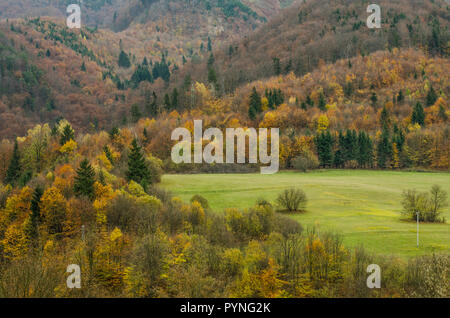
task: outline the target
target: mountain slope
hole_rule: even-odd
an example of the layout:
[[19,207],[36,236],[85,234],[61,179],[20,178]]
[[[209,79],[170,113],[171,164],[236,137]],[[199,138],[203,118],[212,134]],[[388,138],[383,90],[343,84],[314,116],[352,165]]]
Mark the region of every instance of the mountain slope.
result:
[[[448,55],[448,49],[450,18],[449,8],[443,0],[383,1],[378,2],[382,9],[382,29],[367,29],[366,20],[369,14],[365,12],[368,4],[349,0],[314,0],[289,8],[244,39],[222,47],[214,52],[216,72],[224,92],[231,92],[241,84],[257,79],[293,71],[298,75],[312,71],[321,62],[333,62],[339,59],[351,57],[360,54],[365,55],[378,50],[391,49],[395,47],[419,47],[427,50],[432,54]],[[206,81],[208,72],[206,63],[190,65],[184,70],[194,78]]]

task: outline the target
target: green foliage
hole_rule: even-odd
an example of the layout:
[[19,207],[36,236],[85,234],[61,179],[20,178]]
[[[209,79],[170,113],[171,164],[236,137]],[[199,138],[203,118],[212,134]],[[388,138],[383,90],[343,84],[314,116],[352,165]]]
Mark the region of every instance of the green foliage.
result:
[[153,82],[153,78],[147,66],[143,64],[137,67],[132,75],[131,80],[130,80],[134,88],[137,88],[141,82],[147,81],[147,82],[151,83]]
[[153,183],[153,180],[149,170],[148,165],[143,154],[141,150],[142,148],[137,144],[137,139],[133,139],[132,143],[128,157],[128,170],[126,174],[129,181],[133,180],[134,181],[140,184],[145,188],[149,185]]
[[195,195],[191,198],[190,202],[193,203],[195,201],[196,201],[201,204],[202,208],[206,210],[209,210],[209,204],[207,200],[207,199],[200,195]]
[[18,181],[19,178],[21,173],[20,156],[17,140],[16,139],[14,146],[14,148],[12,156],[7,170],[5,179],[5,183],[14,184]]
[[316,147],[319,160],[320,164],[320,166],[325,167],[329,167],[332,165],[333,159],[333,155],[332,151],[334,143],[334,140],[330,132],[328,130],[324,132],[321,132],[317,135],[316,136],[314,140]]
[[317,157],[310,151],[305,151],[304,153],[296,157],[293,161],[293,165],[294,169],[295,169],[305,172],[308,170],[313,170],[318,168],[319,166],[319,162]]
[[281,89],[266,89],[265,92],[265,96],[267,99],[269,108],[274,109],[281,105],[284,101],[285,98],[283,92],[282,93]]
[[131,63],[128,54],[127,54],[122,50],[119,55],[118,64],[120,67],[125,68],[129,68],[131,67]]
[[249,110],[248,112],[250,119],[255,119],[258,113],[259,114],[262,110],[262,104],[261,97],[257,91],[255,87],[253,87],[251,95],[250,94]]
[[75,140],[75,135],[74,131],[71,126],[71,125],[68,124],[64,126],[60,139],[60,145],[64,145],[65,144],[69,141],[71,140]]
[[94,184],[95,182],[95,172],[87,159],[84,159],[81,163],[79,168],[77,170],[77,174],[75,178],[74,187],[74,191],[77,196],[86,196],[93,200],[95,196]]
[[392,144],[390,140],[390,135],[389,131],[385,126],[378,142],[377,149],[377,166],[380,168],[386,168],[388,165],[392,157]]
[[429,222],[445,222],[445,218],[440,218],[443,209],[448,206],[447,196],[447,192],[443,190],[439,185],[433,185],[429,193],[424,192],[420,193],[415,190],[407,190],[402,193],[402,203],[403,209],[402,214],[410,220],[416,220],[418,215],[420,221]]
[[427,94],[426,99],[426,106],[428,107],[434,105],[435,102],[437,101],[438,97],[433,87],[434,86],[431,86]]
[[290,212],[298,212],[305,211],[307,203],[307,199],[306,195],[303,190],[294,188],[290,188],[285,190],[279,194],[276,200],[277,204],[283,209]]
[[413,109],[412,115],[411,118],[411,122],[412,124],[416,124],[416,123],[423,127],[425,123],[425,113],[421,103],[419,102],[417,102]]

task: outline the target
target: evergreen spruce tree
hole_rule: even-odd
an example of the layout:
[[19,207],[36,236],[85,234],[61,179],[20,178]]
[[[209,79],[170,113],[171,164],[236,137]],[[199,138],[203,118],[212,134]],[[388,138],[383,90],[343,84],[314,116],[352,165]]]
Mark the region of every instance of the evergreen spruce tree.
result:
[[344,163],[344,158],[341,150],[339,148],[335,153],[334,157],[333,162],[334,167],[338,168],[342,168],[343,167],[345,162]]
[[427,94],[426,99],[426,106],[428,107],[434,105],[434,104],[437,100],[438,97],[433,87],[434,86],[431,86]]
[[319,160],[322,167],[329,167],[332,165],[333,161],[333,156],[332,152],[334,141],[330,131],[325,131],[327,132],[322,132],[317,135],[315,139],[315,142]]
[[84,60],[81,66],[81,71],[86,72],[86,68]]
[[39,187],[36,187],[33,193],[30,208],[31,212],[30,217],[30,222],[27,227],[26,230],[27,237],[28,237],[33,240],[33,245],[36,245],[36,241],[38,237],[39,234],[38,227],[41,220],[40,210],[40,206],[41,198],[43,194],[43,190]]
[[147,96],[146,98],[145,105],[145,109],[149,116],[154,117],[156,117],[158,112],[157,111],[157,97],[155,92],[154,91],[152,95],[153,97],[151,100],[150,96]]
[[322,91],[319,96],[318,108],[323,111],[326,111],[326,102],[325,97]]
[[21,172],[20,157],[20,152],[19,152],[17,140],[16,139],[14,146],[14,148],[12,156],[7,170],[5,179],[5,183],[10,184],[15,184],[18,180],[20,176]]
[[101,184],[104,186],[106,186],[106,182],[104,174],[102,169],[99,169],[98,176],[98,180],[100,183]]
[[255,86],[254,88],[253,86],[252,92],[250,96],[249,111],[249,116],[252,120],[256,118],[256,115],[260,113],[262,110],[262,104],[261,97],[257,91]]
[[122,50],[120,53],[118,63],[119,66],[123,68],[127,68],[131,67],[131,63],[129,58],[127,54]]
[[207,49],[210,53],[212,50],[212,44],[211,39],[212,38],[208,37]]
[[400,129],[395,123],[394,128],[392,140],[394,144],[395,143],[396,144],[399,151],[400,152],[402,151],[405,140],[405,135],[402,129]]
[[132,142],[132,143],[128,157],[128,170],[126,174],[129,181],[133,180],[134,181],[140,184],[145,188],[152,183],[150,171],[143,154],[142,153],[141,148],[138,144],[136,137]]
[[142,115],[138,104],[133,104],[131,107],[130,112],[132,119],[133,123],[137,123],[141,117]]
[[388,111],[386,107],[387,106],[384,106],[381,112],[380,117],[380,123],[382,127],[389,127],[390,123],[390,116]]
[[306,99],[306,104],[312,107],[313,105],[314,107],[314,102],[309,94]]
[[397,96],[397,101],[398,103],[402,103],[404,101],[404,97],[403,92],[404,91],[400,90]]
[[307,106],[305,102],[301,102],[301,107],[300,105],[301,109],[306,110],[307,110]]
[[277,75],[277,76],[281,74],[281,68],[280,59],[278,58],[273,58],[273,66],[275,75]]
[[177,88],[174,88],[172,92],[171,100],[171,104],[173,109],[178,109],[179,105],[179,94]]
[[359,167],[364,168],[371,165],[373,153],[372,152],[372,144],[370,138],[365,132],[361,131],[360,130],[358,137],[358,152],[357,159]]
[[60,144],[63,145],[69,141],[70,140],[74,140],[75,138],[74,131],[70,125],[68,123],[66,126],[65,124],[60,140]]
[[372,102],[372,106],[375,107],[378,100],[378,98],[375,92],[373,92],[370,98],[371,102]]
[[425,120],[425,113],[423,108],[420,102],[417,102],[413,109],[413,111],[411,119],[411,123],[414,124],[419,124],[420,126],[424,126]]
[[208,82],[214,86],[215,89],[217,85],[217,76],[216,72],[213,67],[209,67],[208,72]]
[[448,119],[448,115],[447,115],[445,110],[443,106],[441,105],[439,105],[439,110],[438,114],[439,118],[441,118],[444,123],[446,123]]
[[77,196],[81,196],[83,195],[89,197],[89,199],[93,200],[95,196],[94,184],[95,182],[95,172],[87,159],[84,159],[81,163],[79,168],[77,170],[77,175],[75,178],[74,187],[74,191]]
[[143,136],[144,142],[146,145],[149,141],[147,129],[144,127],[143,132]]
[[164,97],[164,106],[166,109],[167,110],[171,110],[172,108],[169,94],[166,93]]
[[383,129],[383,131],[377,146],[377,164],[379,168],[386,168],[388,163],[391,159],[392,153],[392,144],[390,141],[390,136],[388,128],[385,126]]
[[110,130],[109,135],[109,136],[112,141],[116,138],[115,137],[120,135],[120,132],[118,127],[114,127]]

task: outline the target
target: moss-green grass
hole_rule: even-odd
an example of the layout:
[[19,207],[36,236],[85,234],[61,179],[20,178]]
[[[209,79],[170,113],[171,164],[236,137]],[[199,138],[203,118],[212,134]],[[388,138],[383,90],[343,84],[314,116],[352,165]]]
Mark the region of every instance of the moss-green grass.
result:
[[450,193],[450,173],[434,173],[350,170],[329,170],[306,173],[292,172],[282,172],[272,175],[250,174],[210,174],[188,175],[165,175],[161,184],[182,199],[187,201],[195,194],[200,194],[207,198],[213,210],[220,213],[224,208],[231,207],[246,208],[252,206],[259,197],[274,202],[278,194],[284,189],[290,187],[300,187],[306,192],[309,201],[306,213],[291,215],[304,226],[315,225],[320,230],[330,229],[344,235],[344,243],[349,247],[362,244],[370,251],[379,254],[407,257],[433,253],[450,253],[450,212],[448,207],[443,214],[447,220],[447,224],[420,224],[420,247],[416,248],[416,222],[401,221],[401,194],[404,189],[414,188],[421,191],[428,191],[433,184],[438,184]]

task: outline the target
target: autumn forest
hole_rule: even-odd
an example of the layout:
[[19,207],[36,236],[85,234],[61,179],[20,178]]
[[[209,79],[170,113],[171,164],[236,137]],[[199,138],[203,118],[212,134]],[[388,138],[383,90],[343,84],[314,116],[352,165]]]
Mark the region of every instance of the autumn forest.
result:
[[[189,297],[289,298],[318,297],[450,297],[450,233],[448,201],[450,159],[449,50],[450,2],[442,0],[376,0],[381,9],[381,28],[367,28],[367,1],[348,0],[163,0],[83,0],[81,29],[66,27],[66,7],[74,1],[0,1],[0,297]],[[194,132],[194,120],[202,120],[206,128],[279,128],[279,174],[259,180],[260,163],[251,163],[248,150],[245,164],[173,163],[171,134],[178,126]],[[377,263],[382,270],[382,288],[367,288],[367,265]],[[68,288],[66,267],[76,263],[81,269],[81,288]],[[397,243],[380,254],[381,245],[364,237],[366,231],[381,240],[389,234]],[[370,172],[382,182],[399,182],[395,195],[363,177]],[[224,187],[225,175],[230,175],[242,185],[244,193]],[[416,247],[416,224],[423,226],[422,243]],[[350,200],[333,186],[342,181]],[[182,180],[195,180],[195,186],[181,184]],[[329,201],[318,204],[325,192]],[[378,204],[365,213],[373,199]],[[334,224],[328,221],[340,212]]]

